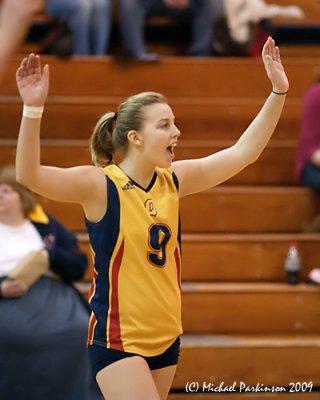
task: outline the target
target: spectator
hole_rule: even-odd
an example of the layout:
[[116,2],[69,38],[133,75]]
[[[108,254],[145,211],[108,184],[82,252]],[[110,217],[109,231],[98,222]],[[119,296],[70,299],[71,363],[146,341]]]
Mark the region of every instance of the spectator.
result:
[[213,38],[213,25],[216,8],[220,0],[119,0],[119,14],[120,28],[125,52],[130,57],[143,60],[151,61],[159,59],[156,54],[148,54],[145,49],[143,36],[144,22],[147,15],[163,15],[172,16],[178,18],[186,16],[192,18],[192,40],[189,48],[187,54],[191,56],[208,56],[211,52],[211,46]]
[[43,0],[4,0],[0,2],[0,81],[3,74],[6,63],[12,53],[25,36],[29,28],[32,15],[41,9]]
[[76,55],[102,55],[106,54],[109,39],[111,24],[111,0],[46,0],[46,13],[53,17],[65,19],[71,31],[73,46],[72,54]]
[[299,142],[296,161],[295,174],[297,181],[314,190],[320,193],[320,112],[320,81],[315,83],[310,87],[305,96],[303,106],[300,141]]
[[224,55],[246,55],[259,56],[265,40],[272,30],[269,20],[276,17],[291,18],[303,18],[304,14],[301,8],[293,5],[285,6],[281,6],[274,4],[268,4],[263,0],[223,0],[223,6],[224,12],[222,16],[219,20],[215,32],[214,50],[219,54]]
[[[36,400],[50,399],[61,400],[90,400],[100,398],[91,376],[91,371],[84,342],[86,337],[89,314],[85,306],[85,301],[70,282],[83,278],[87,265],[86,255],[80,251],[75,237],[53,218],[47,216],[39,207],[35,208],[35,199],[30,191],[15,181],[13,169],[2,169],[0,176],[0,340],[0,388],[1,398],[13,400],[29,399]],[[7,277],[18,262],[30,251],[45,248],[50,268],[49,276],[42,276],[27,290],[21,281]]]
[[249,32],[250,23],[258,23],[263,20],[276,17],[295,18],[302,18],[304,14],[302,10],[297,6],[282,6],[271,4],[266,4],[264,0],[224,0],[224,6],[227,18],[231,36],[235,40],[241,42],[246,42],[249,38],[250,30]]
[[[320,81],[319,81],[311,85],[311,86],[306,93],[303,105],[301,129],[301,133],[297,153],[295,169],[295,176],[297,181],[310,188],[320,194],[320,116],[319,112],[320,108]],[[320,230],[320,213],[310,223],[306,228],[306,231],[316,232]],[[315,269],[311,271],[310,276],[311,280],[320,284],[320,269]]]

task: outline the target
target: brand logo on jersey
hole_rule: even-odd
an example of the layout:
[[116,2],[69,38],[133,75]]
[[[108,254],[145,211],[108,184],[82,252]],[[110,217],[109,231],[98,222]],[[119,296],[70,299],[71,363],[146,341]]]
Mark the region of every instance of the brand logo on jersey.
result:
[[132,189],[136,189],[135,188],[134,184],[130,181],[129,181],[121,188],[125,191],[126,190]]
[[147,199],[144,204],[146,209],[150,216],[157,216],[157,212],[153,202],[152,199]]

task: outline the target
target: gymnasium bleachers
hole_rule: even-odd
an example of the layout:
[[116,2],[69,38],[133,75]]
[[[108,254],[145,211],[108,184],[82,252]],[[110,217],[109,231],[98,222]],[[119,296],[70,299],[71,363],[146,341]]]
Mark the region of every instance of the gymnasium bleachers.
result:
[[[304,227],[319,210],[319,199],[310,191],[295,184],[293,177],[294,156],[298,138],[300,113],[303,93],[316,76],[318,66],[316,59],[301,60],[287,58],[285,62],[291,84],[290,92],[281,120],[272,140],[259,160],[227,183],[207,192],[187,197],[181,201],[183,237],[183,319],[185,331],[181,354],[181,360],[173,386],[173,399],[184,399],[184,385],[189,381],[208,381],[229,384],[242,381],[249,385],[259,384],[288,387],[290,382],[313,382],[314,386],[319,386],[318,362],[320,353],[320,313],[318,288],[304,283],[294,286],[286,285],[283,264],[290,241],[298,241],[304,264],[301,281],[306,282],[309,270],[320,265],[319,243],[320,235],[303,233]],[[141,90],[157,90],[167,94],[182,132],[180,144],[177,148],[177,158],[199,157],[231,145],[250,122],[271,89],[259,60],[237,59],[220,60],[167,58],[156,64],[148,65],[142,63],[122,64],[110,59],[75,59],[68,62],[49,58],[52,77],[50,94],[43,121],[43,162],[55,165],[68,166],[91,162],[87,144],[92,127],[101,113],[115,106],[125,96]],[[13,60],[1,91],[0,122],[1,164],[13,162],[21,109],[14,82],[14,72],[18,60]],[[43,200],[44,207],[78,234],[82,246],[89,254],[89,247],[84,228],[82,210],[76,206]],[[85,280],[80,286],[83,291],[87,291],[92,273],[92,264]],[[269,397],[258,393],[254,399]],[[312,398],[312,394],[304,393],[302,398]],[[200,399],[198,395],[188,394],[189,398]]]
[[[311,191],[296,184],[293,178],[294,160],[299,133],[302,99],[307,88],[319,76],[320,64],[317,51],[308,53],[298,47],[285,52],[283,59],[291,83],[290,92],[279,124],[270,142],[258,161],[224,184],[207,192],[187,197],[181,201],[183,252],[183,321],[185,332],[182,342],[181,359],[173,385],[171,400],[208,400],[214,398],[244,400],[317,400],[320,394],[295,390],[289,394],[290,383],[312,383],[314,387],[320,387],[319,363],[320,351],[320,292],[318,287],[307,284],[308,271],[320,265],[320,233],[304,233],[304,228],[320,210],[319,198]],[[176,159],[200,157],[232,145],[254,117],[271,90],[260,59],[188,59],[176,57],[164,57],[159,63],[120,62],[108,57],[95,59],[81,58],[64,61],[49,56],[42,60],[50,63],[51,79],[50,95],[45,111],[42,128],[42,163],[66,167],[89,163],[88,139],[94,125],[101,113],[112,109],[126,96],[146,89],[164,92],[172,106],[182,133],[176,152]],[[0,91],[0,166],[13,162],[22,106],[15,86],[14,75],[19,59],[13,58]],[[82,247],[89,255],[89,246],[80,207],[41,199],[46,210],[56,216],[78,235]],[[291,241],[297,241],[304,265],[301,274],[301,283],[295,286],[287,285],[283,262]],[[249,387],[258,385],[286,389],[285,393],[265,393],[257,391],[238,393],[202,393],[202,382],[228,386],[243,382]],[[84,281],[79,283],[79,288],[86,294],[92,275],[92,261]],[[199,393],[184,393],[187,382],[199,382]],[[312,0],[300,4],[311,4],[316,8],[318,3]]]

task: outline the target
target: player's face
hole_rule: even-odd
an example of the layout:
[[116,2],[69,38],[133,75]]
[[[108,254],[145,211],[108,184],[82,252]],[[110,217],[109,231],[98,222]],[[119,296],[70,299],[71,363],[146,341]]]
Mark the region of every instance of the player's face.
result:
[[0,216],[2,215],[1,214],[6,215],[14,213],[20,213],[22,209],[21,201],[18,192],[17,192],[9,185],[2,183],[1,185],[0,183]]
[[143,127],[139,132],[142,136],[143,144],[143,151],[147,158],[156,166],[165,168],[170,166],[174,158],[174,148],[177,144],[180,133],[179,129],[175,126],[175,119],[172,110],[168,104],[155,104],[145,108],[145,117]]

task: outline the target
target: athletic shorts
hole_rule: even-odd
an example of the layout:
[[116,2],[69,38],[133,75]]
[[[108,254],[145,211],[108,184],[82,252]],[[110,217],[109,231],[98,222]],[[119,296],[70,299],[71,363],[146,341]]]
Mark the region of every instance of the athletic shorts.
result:
[[150,370],[154,370],[178,364],[178,360],[180,351],[180,337],[178,337],[170,347],[166,350],[162,354],[148,357],[133,353],[125,352],[117,350],[107,348],[97,345],[90,345],[88,348],[89,352],[89,356],[94,376],[96,376],[99,371],[108,366],[122,359],[129,357],[135,356],[139,356],[146,360]]

